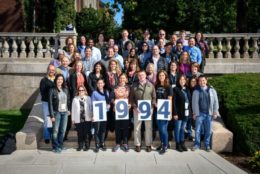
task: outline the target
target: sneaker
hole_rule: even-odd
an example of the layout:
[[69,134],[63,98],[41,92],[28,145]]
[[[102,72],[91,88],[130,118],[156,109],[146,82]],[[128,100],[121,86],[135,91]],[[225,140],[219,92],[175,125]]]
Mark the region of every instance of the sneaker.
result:
[[61,152],[62,151],[58,148],[59,149],[54,149],[51,151],[57,154],[60,154]]
[[140,152],[141,150],[140,146],[136,146],[135,149],[136,152]]
[[204,149],[208,152],[210,152],[210,150],[211,150],[209,146],[208,146]]
[[80,151],[82,150],[82,147],[79,147],[75,150]]
[[151,152],[151,146],[147,146],[146,149],[147,152]]
[[112,150],[113,152],[117,152],[119,150],[120,146],[118,143]]
[[106,151],[107,149],[105,144],[104,143],[100,145],[100,149],[103,151]]
[[68,149],[66,147],[62,147],[58,149],[60,149],[60,151],[64,151]]
[[199,147],[195,146],[193,146],[191,150],[194,151],[199,150]]
[[89,146],[85,146],[83,149],[83,151],[88,151],[89,150]]
[[159,154],[161,154],[161,155],[165,153],[167,151],[167,147],[162,147],[160,151],[159,150]]
[[99,151],[99,147],[95,146],[97,147],[94,149],[95,154],[96,153],[100,152]]
[[180,145],[182,150],[185,151],[187,151],[188,150],[183,141]]
[[123,144],[123,149],[126,153],[127,152],[129,151],[129,147],[128,144]]

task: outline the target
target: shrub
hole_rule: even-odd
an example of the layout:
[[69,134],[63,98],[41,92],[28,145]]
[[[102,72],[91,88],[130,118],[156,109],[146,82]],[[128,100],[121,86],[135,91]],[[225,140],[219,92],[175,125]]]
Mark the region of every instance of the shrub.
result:
[[233,132],[234,136],[234,150],[240,152],[247,154],[253,154],[256,150],[260,149],[260,131],[259,127],[260,123],[260,74],[235,74],[233,75],[225,75],[213,78],[209,81],[214,87],[217,90],[220,102],[220,112],[227,127]]
[[251,170],[254,171],[260,171],[260,150],[259,150],[257,151],[256,151],[254,155],[250,161],[249,160],[250,167],[251,165]]

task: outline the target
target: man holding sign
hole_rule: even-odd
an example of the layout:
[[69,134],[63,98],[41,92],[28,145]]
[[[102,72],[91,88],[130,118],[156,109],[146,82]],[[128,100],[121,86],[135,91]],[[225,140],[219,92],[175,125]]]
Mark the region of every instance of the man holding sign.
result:
[[131,106],[133,107],[134,115],[134,143],[136,147],[136,149],[135,147],[136,152],[140,152],[141,148],[141,127],[142,121],[145,121],[145,138],[146,150],[147,152],[151,152],[152,137],[152,116],[151,118],[152,112],[152,106],[155,106],[156,100],[156,95],[154,86],[146,79],[146,74],[144,70],[142,70],[138,72],[138,78],[139,82],[136,84],[134,84],[131,90],[130,101],[131,99]]

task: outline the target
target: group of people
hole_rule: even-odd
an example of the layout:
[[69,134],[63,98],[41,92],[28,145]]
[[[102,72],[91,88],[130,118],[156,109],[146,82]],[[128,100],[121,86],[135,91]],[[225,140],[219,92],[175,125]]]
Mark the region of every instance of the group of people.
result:
[[[108,131],[115,131],[116,142],[113,151],[117,152],[120,148],[127,152],[129,148],[128,142],[133,128],[135,152],[140,152],[142,144],[142,132],[144,132],[146,151],[151,152],[155,133],[158,129],[161,144],[157,149],[161,155],[170,147],[169,128],[174,127],[174,135],[177,151],[187,151],[185,144],[185,132],[188,139],[192,139],[192,124],[195,119],[195,142],[192,151],[200,148],[201,135],[203,133],[206,151],[210,151],[211,124],[213,118],[219,117],[217,95],[215,89],[207,84],[207,78],[203,73],[208,48],[207,44],[203,39],[203,33],[196,33],[195,38],[186,39],[185,31],[180,31],[179,38],[174,33],[168,42],[165,30],[160,30],[157,42],[151,41],[149,31],[144,31],[143,40],[135,43],[129,39],[128,30],[122,30],[122,39],[117,42],[112,38],[105,42],[103,34],[99,34],[97,43],[92,39],[87,40],[85,36],[80,36],[80,45],[76,47],[72,37],[66,38],[66,46],[59,51],[58,58],[52,60],[47,70],[47,75],[41,80],[40,85],[44,118],[44,138],[46,143],[52,142],[53,152],[60,153],[64,148],[63,143],[73,123],[76,127],[78,139],[78,151],[82,150],[87,151],[90,147],[90,143],[93,136],[95,140],[95,152],[106,149],[105,141]],[[115,102],[119,99],[127,99],[130,118],[126,120],[115,120]],[[156,118],[158,99],[166,99],[170,101],[171,118],[167,120],[160,120]],[[92,101],[105,101],[106,105],[107,121],[94,121]],[[142,100],[151,100],[151,111],[152,119],[144,121],[138,119],[138,103]]]

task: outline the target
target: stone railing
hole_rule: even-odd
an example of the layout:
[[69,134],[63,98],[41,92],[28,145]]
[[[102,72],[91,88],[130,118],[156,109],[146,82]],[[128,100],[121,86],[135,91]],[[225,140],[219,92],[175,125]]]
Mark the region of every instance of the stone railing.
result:
[[63,48],[65,45],[65,41],[68,36],[72,36],[76,44],[77,34],[77,33],[69,31],[62,31],[64,32],[56,33],[0,33],[0,58],[10,58],[14,59],[21,58],[21,59],[28,58],[42,58],[49,59],[52,57],[54,57],[57,52],[58,48]]
[[211,59],[215,58],[217,59],[221,59],[225,58],[230,59],[234,58],[237,59],[243,58],[244,59],[248,59],[250,58],[255,59],[260,58],[259,52],[260,42],[260,33],[228,33],[224,34],[205,34],[204,37],[207,42],[209,46],[209,51],[208,58]]

